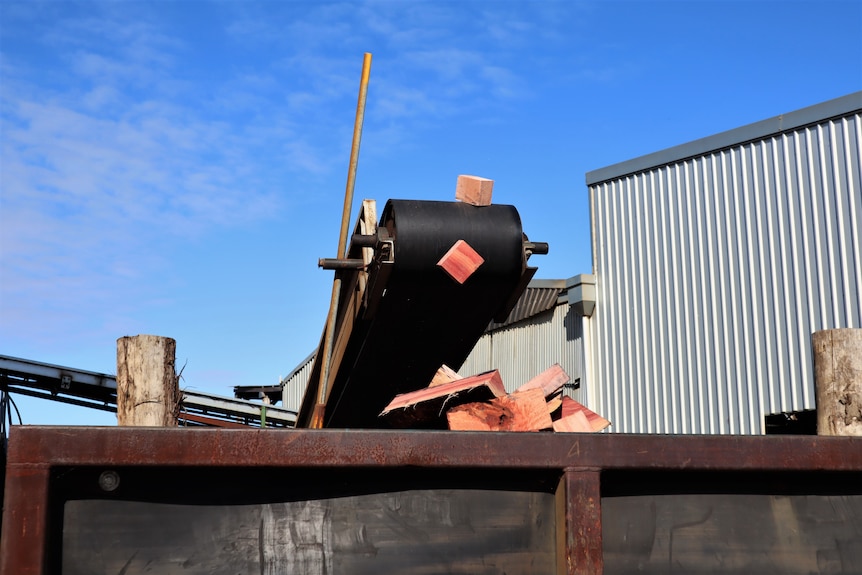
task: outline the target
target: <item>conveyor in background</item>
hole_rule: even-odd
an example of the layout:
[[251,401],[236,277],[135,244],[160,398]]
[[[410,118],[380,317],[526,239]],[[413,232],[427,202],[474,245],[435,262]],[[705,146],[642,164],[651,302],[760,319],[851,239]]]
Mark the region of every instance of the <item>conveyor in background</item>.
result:
[[[341,286],[331,358],[327,371],[323,351],[327,338],[324,332],[297,420],[297,427],[354,428],[379,428],[387,426],[378,416],[395,395],[426,387],[441,363],[458,370],[490,322],[506,318],[537,269],[526,265],[532,253],[547,253],[547,244],[531,243],[523,232],[518,211],[510,205],[476,206],[461,202],[388,200],[377,226],[373,220],[374,202],[365,201],[345,259],[321,260],[322,267],[337,270]],[[457,241],[464,240],[485,260],[463,283],[457,282],[437,264]]]
[[[0,355],[0,392],[24,395],[112,412],[116,412],[116,377],[111,375]],[[293,411],[270,405],[262,406],[258,403],[185,389],[181,389],[182,403],[179,415],[180,425],[226,427],[242,426],[293,427],[296,415]]]

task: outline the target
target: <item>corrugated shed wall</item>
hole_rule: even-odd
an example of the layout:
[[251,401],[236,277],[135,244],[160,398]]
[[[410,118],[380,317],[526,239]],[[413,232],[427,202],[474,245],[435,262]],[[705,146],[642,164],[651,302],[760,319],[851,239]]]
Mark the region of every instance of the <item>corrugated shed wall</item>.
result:
[[611,420],[617,432],[696,433],[763,433],[766,414],[815,408],[810,334],[819,329],[862,326],[862,188],[859,181],[862,120],[858,112],[590,185],[594,262],[597,279],[597,304],[592,323],[599,411]]
[[298,412],[301,406],[306,387],[313,367],[314,353],[313,352],[287,376],[281,380],[283,386],[282,405],[286,409]]
[[568,395],[589,406],[584,375],[584,360],[582,334],[582,318],[567,304],[559,304],[550,310],[511,325],[484,334],[459,371],[461,375],[468,376],[494,369],[499,370],[507,391],[512,391],[555,363],[559,363],[569,375],[572,383],[579,379],[585,384],[579,389],[566,391]]

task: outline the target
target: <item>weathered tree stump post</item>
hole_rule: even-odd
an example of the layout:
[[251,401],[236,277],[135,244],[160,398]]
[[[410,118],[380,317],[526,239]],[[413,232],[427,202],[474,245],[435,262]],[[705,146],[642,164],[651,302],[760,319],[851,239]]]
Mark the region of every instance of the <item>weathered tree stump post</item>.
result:
[[812,334],[818,435],[862,436],[862,329],[843,328],[818,331]]
[[177,425],[177,417],[180,398],[177,377],[175,370],[176,341],[171,338],[149,335],[124,336],[117,340],[117,410],[118,426],[149,426],[172,427]]

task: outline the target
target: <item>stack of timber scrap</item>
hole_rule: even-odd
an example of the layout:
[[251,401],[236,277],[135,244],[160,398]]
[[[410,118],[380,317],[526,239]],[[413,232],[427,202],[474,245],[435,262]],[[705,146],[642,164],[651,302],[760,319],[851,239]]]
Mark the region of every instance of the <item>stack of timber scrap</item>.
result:
[[510,394],[506,393],[499,372],[494,370],[463,379],[446,365],[440,368],[428,387],[412,392],[397,395],[379,416],[390,426],[400,428],[425,429],[448,429],[462,431],[534,431],[551,430],[559,432],[598,432],[610,426],[609,421],[562,393],[563,386],[570,378],[559,364],[555,364]]

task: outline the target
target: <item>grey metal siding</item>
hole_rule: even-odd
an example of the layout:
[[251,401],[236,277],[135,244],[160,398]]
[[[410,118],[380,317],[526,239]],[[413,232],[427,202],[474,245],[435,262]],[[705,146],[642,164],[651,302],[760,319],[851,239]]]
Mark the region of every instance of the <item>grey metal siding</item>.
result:
[[819,329],[862,326],[862,186],[860,182],[860,148],[862,119],[859,110],[834,118],[602,181],[589,181],[597,302],[592,328],[598,394],[596,408],[614,422],[616,431],[658,433],[763,433],[766,414],[815,408],[809,334]]
[[490,331],[483,335],[459,371],[461,375],[468,376],[492,369],[499,370],[507,391],[511,392],[555,363],[559,363],[569,375],[572,382],[579,379],[583,384],[580,389],[568,390],[566,394],[589,406],[584,375],[583,320],[581,316],[574,311],[570,305],[562,303],[550,310],[503,328]]
[[284,408],[293,411],[298,412],[301,406],[303,398],[313,366],[313,362],[315,353],[313,352],[287,376],[281,380],[282,388],[282,404]]

